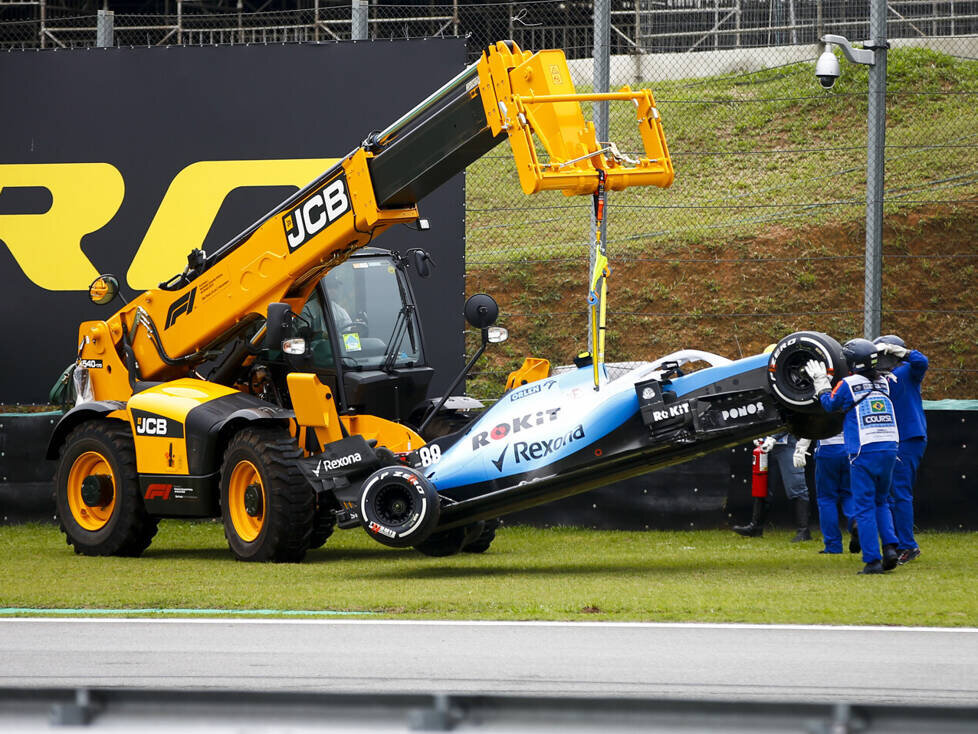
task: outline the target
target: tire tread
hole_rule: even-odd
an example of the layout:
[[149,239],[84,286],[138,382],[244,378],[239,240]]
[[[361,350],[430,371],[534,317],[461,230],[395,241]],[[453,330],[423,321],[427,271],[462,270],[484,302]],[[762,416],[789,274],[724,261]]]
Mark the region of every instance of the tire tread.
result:
[[[75,553],[93,556],[107,556],[139,557],[149,546],[158,531],[158,521],[146,512],[139,488],[134,444],[130,427],[120,421],[94,420],[82,423],[69,433],[61,450],[56,478],[55,494],[60,530],[66,535],[66,543],[74,548]],[[65,520],[65,513],[70,514],[66,498],[60,496],[67,483],[67,473],[71,467],[64,467],[64,458],[73,445],[86,439],[91,439],[102,443],[114,456],[121,474],[117,479],[116,500],[119,516],[110,520],[111,528],[104,539],[92,544],[85,543],[84,535],[73,537],[73,529],[69,529]]]
[[[239,559],[249,561],[298,562],[303,559],[309,547],[314,525],[315,496],[303,477],[297,463],[302,454],[298,447],[283,429],[276,427],[256,426],[243,429],[232,438],[225,453],[226,457],[241,446],[252,452],[263,470],[266,496],[266,525],[256,542],[260,542],[252,554],[243,554],[237,549],[230,535],[232,527],[225,507],[225,535],[232,550]],[[222,466],[221,493],[222,503],[226,503],[225,475],[229,470],[226,459]]]

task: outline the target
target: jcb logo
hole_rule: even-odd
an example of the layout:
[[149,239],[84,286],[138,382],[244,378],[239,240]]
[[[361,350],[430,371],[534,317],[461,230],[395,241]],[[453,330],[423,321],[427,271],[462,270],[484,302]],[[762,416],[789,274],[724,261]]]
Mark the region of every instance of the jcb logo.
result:
[[178,421],[133,408],[133,416],[136,435],[178,438],[183,438],[183,424]]
[[283,216],[283,221],[290,251],[294,251],[329,224],[351,209],[344,176],[330,182],[330,183]]
[[142,435],[160,435],[165,436],[167,433],[167,427],[168,421],[164,418],[139,418],[136,424],[136,433]]
[[[26,275],[38,286],[49,290],[87,290],[100,271],[82,250],[82,239],[108,224],[117,215],[127,190],[121,172],[109,163],[71,163],[63,164],[0,164],[0,191],[6,188],[42,188],[50,191],[51,205],[44,213],[0,214],[0,238]],[[196,247],[201,247],[225,199],[234,190],[247,187],[304,186],[335,164],[336,158],[276,160],[203,161],[190,164],[173,178],[126,273],[129,286],[138,291],[155,287],[163,275],[182,271],[186,263],[186,253]],[[322,202],[327,220],[341,203],[336,192]],[[309,211],[310,222],[318,222],[317,211]]]

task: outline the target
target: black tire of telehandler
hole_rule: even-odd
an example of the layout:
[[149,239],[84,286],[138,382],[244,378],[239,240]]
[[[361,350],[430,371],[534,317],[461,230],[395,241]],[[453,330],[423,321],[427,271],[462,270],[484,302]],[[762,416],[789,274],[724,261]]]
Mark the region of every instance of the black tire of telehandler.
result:
[[495,538],[497,528],[501,525],[500,520],[495,519],[485,521],[485,525],[479,536],[471,542],[462,547],[463,552],[470,553],[483,553],[487,551]]
[[419,472],[405,465],[379,468],[364,481],[360,504],[361,523],[368,536],[388,547],[402,548],[423,543],[428,537],[437,524],[440,513],[440,498],[434,486]]
[[825,364],[833,385],[848,375],[848,369],[840,344],[832,337],[819,332],[803,331],[793,333],[780,340],[769,357],[767,376],[771,391],[776,400],[790,412],[818,414],[823,410],[815,393],[812,380],[802,369],[809,360],[815,359]]
[[[237,560],[257,562],[298,562],[303,559],[310,544],[315,510],[315,493],[302,476],[297,464],[301,452],[285,428],[260,426],[242,429],[230,441],[225,452],[221,470],[220,492],[223,524],[229,547]],[[254,516],[247,511],[245,494],[253,486],[261,499]]]
[[[120,421],[94,420],[82,423],[69,434],[62,449],[55,478],[55,498],[60,528],[66,537],[66,542],[80,555],[138,557],[150,544],[157,531],[157,520],[147,514],[139,487],[132,434],[129,425]],[[99,505],[87,506],[81,498],[81,481],[90,474],[108,477]]]

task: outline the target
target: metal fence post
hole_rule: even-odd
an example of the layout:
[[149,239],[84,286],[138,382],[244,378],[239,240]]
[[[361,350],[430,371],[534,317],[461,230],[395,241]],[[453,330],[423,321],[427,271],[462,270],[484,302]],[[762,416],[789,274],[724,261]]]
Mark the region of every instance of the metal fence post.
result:
[[96,39],[96,47],[110,47],[114,45],[114,11],[102,9],[97,10]]
[[[593,87],[593,91],[599,93],[608,92],[610,84],[610,46],[611,4],[610,0],[595,0],[594,7]],[[609,104],[606,100],[593,103],[593,113],[596,133],[599,144],[610,139],[609,130]],[[588,275],[589,280],[593,272],[597,255],[596,218],[593,207],[590,214],[590,228],[591,238]],[[606,248],[607,238],[607,217],[601,221],[600,241],[602,250]],[[588,333],[592,334],[591,309],[588,309]],[[591,344],[592,358],[598,360],[597,345]]]
[[368,5],[366,0],[352,0],[351,11],[351,38],[354,40],[368,40]]
[[886,36],[886,0],[872,0],[870,7],[870,31],[872,48],[875,54],[875,63],[869,68],[867,166],[866,248],[865,257],[864,332],[864,337],[871,340],[880,335],[881,315],[882,237],[885,160],[886,88],[887,41]]

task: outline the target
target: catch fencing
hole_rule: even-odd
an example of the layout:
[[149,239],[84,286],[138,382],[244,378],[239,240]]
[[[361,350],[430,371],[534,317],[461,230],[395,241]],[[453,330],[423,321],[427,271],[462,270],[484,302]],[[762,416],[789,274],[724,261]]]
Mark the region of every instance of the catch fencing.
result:
[[[841,76],[832,89],[823,89],[813,75],[823,33],[842,34],[857,43],[869,37],[870,2],[837,0],[599,0],[597,15],[609,25],[608,42],[595,44],[596,4],[553,0],[499,3],[390,4],[315,1],[300,9],[245,13],[187,2],[169,2],[167,13],[87,15],[40,2],[0,1],[0,48],[124,45],[268,43],[468,35],[472,60],[488,42],[510,38],[526,49],[563,48],[579,91],[595,89],[595,70],[607,64],[610,86],[651,87],[660,110],[676,171],[676,181],[668,190],[633,189],[609,195],[607,248],[611,262],[608,361],[650,359],[682,347],[698,347],[733,357],[754,353],[790,331],[814,328],[843,340],[862,335],[867,199],[867,68],[841,61]],[[976,313],[972,295],[978,251],[974,244],[978,189],[978,2],[893,2],[885,4],[890,47],[887,65],[882,301],[882,333],[897,333],[932,358],[925,398],[973,398],[978,392]],[[505,375],[527,352],[565,363],[587,346],[587,290],[592,202],[551,192],[527,197],[520,192],[509,154],[502,146],[469,167],[466,182],[467,292],[489,291],[498,298],[512,340],[493,351],[471,391],[484,398],[497,396]],[[610,136],[624,154],[634,156],[641,150],[630,109],[610,108]],[[401,69],[377,85],[392,83]]]

